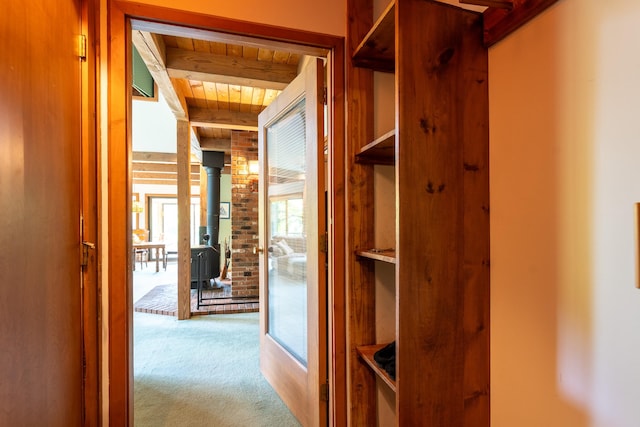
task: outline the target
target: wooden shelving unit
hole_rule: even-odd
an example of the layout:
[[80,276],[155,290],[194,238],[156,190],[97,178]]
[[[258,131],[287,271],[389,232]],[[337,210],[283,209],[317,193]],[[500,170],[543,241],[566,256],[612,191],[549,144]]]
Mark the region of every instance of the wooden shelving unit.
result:
[[394,20],[395,14],[395,2],[391,2],[369,32],[355,50],[352,56],[354,65],[360,67],[368,68],[376,71],[389,72],[394,72],[395,66],[395,24]]
[[386,262],[390,264],[396,264],[396,253],[393,249],[385,250],[370,250],[372,249],[364,251],[359,251],[356,253],[359,257],[366,258],[378,261]]
[[377,351],[386,346],[386,344],[379,344],[375,345],[365,346],[360,346],[356,348],[357,351],[361,359],[373,370],[375,374],[383,380],[385,384],[387,384],[394,393],[396,390],[396,382],[388,374],[385,370],[378,366],[374,359],[374,355]]
[[[368,29],[357,17],[370,8],[370,0],[347,0],[348,28],[351,63],[347,68],[347,105],[356,106],[349,110],[347,128],[350,158],[347,192],[352,199],[347,221],[353,236],[351,249],[348,308],[349,330],[348,345],[357,358],[350,363],[348,385],[356,401],[348,402],[350,425],[376,425],[380,418],[395,417],[396,425],[453,425],[469,427],[489,427],[489,294],[488,57],[483,41],[482,14],[430,0],[393,0]],[[395,129],[372,139],[370,130],[375,128],[373,72],[395,73]],[[393,382],[373,359],[373,353],[384,346],[376,335],[376,319],[388,319],[389,302],[376,303],[377,296],[394,298],[397,378]],[[361,250],[376,244],[374,224],[381,224],[375,208],[395,211],[395,243],[393,251]],[[377,203],[374,182],[381,183],[376,165],[394,165],[394,194],[387,194],[394,206]],[[395,412],[379,414],[376,405],[378,392],[376,378],[381,378],[395,393]],[[370,260],[393,264],[395,269],[372,264]]]
[[393,264],[397,263],[396,262],[395,250],[364,250],[362,251],[357,251],[357,255],[361,257],[379,261]]
[[356,161],[363,164],[370,164],[393,165],[395,164],[395,129],[388,132],[362,148],[356,157]]

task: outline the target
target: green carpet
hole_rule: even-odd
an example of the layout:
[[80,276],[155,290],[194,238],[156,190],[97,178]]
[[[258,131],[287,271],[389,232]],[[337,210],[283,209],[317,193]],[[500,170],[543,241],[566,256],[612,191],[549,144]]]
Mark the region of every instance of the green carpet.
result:
[[263,427],[300,425],[261,374],[259,368],[259,326],[258,313],[250,313],[198,316],[188,320],[179,321],[174,317],[135,312],[134,317],[134,418],[136,427],[155,426],[187,427],[204,426],[222,427],[231,426]]

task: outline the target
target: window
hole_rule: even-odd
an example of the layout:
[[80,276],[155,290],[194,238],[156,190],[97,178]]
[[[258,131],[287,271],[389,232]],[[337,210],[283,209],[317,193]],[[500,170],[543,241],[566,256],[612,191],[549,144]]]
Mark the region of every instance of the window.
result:
[[302,195],[296,195],[289,198],[284,198],[272,199],[270,202],[271,235],[286,236],[296,235],[300,236],[304,233],[303,226],[304,222],[303,213],[303,202]]
[[[163,241],[167,244],[167,248],[172,248],[177,245],[177,227],[178,223],[177,212],[177,197],[166,196],[168,197],[150,197],[150,216],[149,220],[150,224],[151,239],[154,241]],[[195,246],[199,245],[199,221],[200,217],[199,213],[200,209],[199,198],[196,197],[191,200],[191,216],[190,220],[191,226],[190,235],[191,245]]]

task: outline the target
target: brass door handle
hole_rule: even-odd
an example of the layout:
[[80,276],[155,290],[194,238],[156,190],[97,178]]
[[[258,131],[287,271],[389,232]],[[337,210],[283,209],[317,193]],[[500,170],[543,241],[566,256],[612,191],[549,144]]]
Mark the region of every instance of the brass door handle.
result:
[[253,249],[253,253],[255,254],[260,253],[264,253],[264,248],[258,247],[254,247]]

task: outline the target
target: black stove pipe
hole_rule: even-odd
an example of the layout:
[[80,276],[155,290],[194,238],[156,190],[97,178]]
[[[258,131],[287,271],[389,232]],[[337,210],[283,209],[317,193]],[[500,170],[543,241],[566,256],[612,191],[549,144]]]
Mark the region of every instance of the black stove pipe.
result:
[[224,166],[224,152],[205,151],[203,154],[203,159],[202,163],[207,173],[208,184],[207,187],[207,219],[206,232],[209,236],[208,244],[215,247],[219,242],[219,217],[220,195],[220,181],[221,171]]

